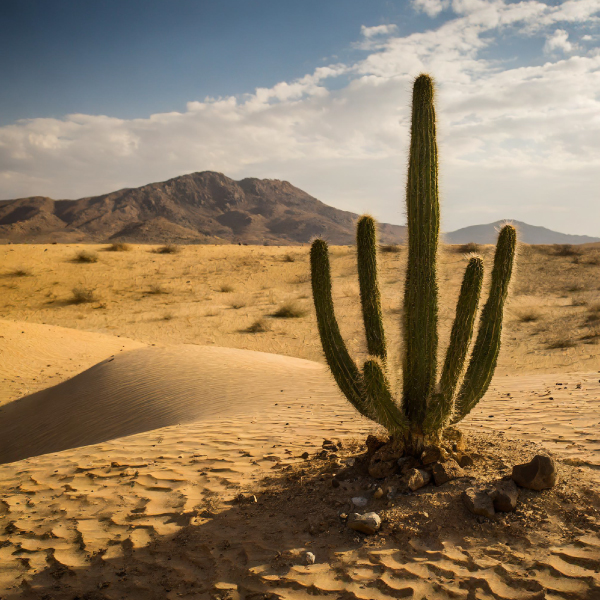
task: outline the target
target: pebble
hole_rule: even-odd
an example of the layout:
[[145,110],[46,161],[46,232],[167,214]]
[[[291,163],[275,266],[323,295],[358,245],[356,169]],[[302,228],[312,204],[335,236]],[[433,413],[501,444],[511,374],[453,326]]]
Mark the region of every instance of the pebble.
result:
[[304,562],[306,565],[310,565],[314,564],[316,559],[315,555],[311,552],[306,551],[308,552],[305,552],[303,558],[304,558]]
[[375,533],[381,528],[381,519],[377,513],[370,512],[364,514],[352,513],[348,519],[348,527],[353,530],[361,532],[370,535]]
[[353,497],[351,500],[354,505],[358,507],[362,507],[366,506],[368,502],[367,498],[363,497]]

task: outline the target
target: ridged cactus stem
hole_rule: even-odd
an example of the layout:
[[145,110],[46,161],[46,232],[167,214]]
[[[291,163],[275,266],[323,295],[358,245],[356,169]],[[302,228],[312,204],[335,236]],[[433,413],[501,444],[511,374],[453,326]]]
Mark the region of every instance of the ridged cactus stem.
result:
[[451,416],[455,391],[465,363],[473,333],[475,320],[479,303],[484,272],[482,258],[473,256],[469,261],[465,272],[457,305],[455,318],[451,332],[450,340],[437,392],[431,400],[428,409],[425,427],[427,431],[436,431],[443,427]]
[[359,369],[351,357],[342,338],[335,315],[332,297],[332,290],[328,246],[324,240],[316,239],[311,246],[310,260],[311,264],[311,276],[313,297],[317,318],[318,328],[325,357],[334,378],[341,390],[354,407],[365,416],[371,418],[372,414],[364,398],[362,376]]
[[375,356],[385,361],[387,357],[387,353],[381,306],[380,292],[378,283],[377,264],[377,248],[376,225],[374,219],[367,215],[362,215],[357,224],[357,257],[361,304],[368,351],[370,355]]
[[500,232],[495,253],[491,284],[489,297],[482,311],[477,338],[465,377],[456,401],[454,423],[463,419],[476,405],[486,392],[492,379],[496,366],[500,348],[504,305],[508,294],[516,250],[516,231],[514,227],[506,224]]
[[376,360],[370,360],[365,362],[363,370],[363,377],[367,401],[378,423],[387,429],[391,435],[404,433],[409,429],[409,424],[405,415],[395,402],[389,384],[382,367]]
[[410,153],[407,186],[408,261],[405,285],[404,308],[403,406],[410,420],[418,426],[422,426],[426,413],[426,403],[433,393],[436,382],[438,336],[437,328],[438,316],[438,290],[436,276],[436,264],[439,228],[438,170],[433,80],[427,75],[419,75],[414,84],[413,97]]

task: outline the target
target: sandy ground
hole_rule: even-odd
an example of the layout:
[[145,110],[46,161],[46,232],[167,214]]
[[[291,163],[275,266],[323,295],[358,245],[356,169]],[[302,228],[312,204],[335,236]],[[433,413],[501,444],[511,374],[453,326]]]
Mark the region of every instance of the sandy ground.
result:
[[[3,407],[0,411],[0,461],[22,459],[0,465],[0,598],[331,598],[600,599],[600,448],[598,399],[600,380],[594,325],[597,268],[592,251],[577,262],[525,248],[520,259],[520,275],[509,311],[501,368],[487,396],[465,424],[476,460],[469,477],[408,496],[395,495],[388,481],[381,500],[372,496],[379,483],[356,471],[334,489],[331,475],[358,466],[366,434],[376,430],[342,399],[321,362],[306,277],[306,248],[194,247],[175,255],[155,255],[142,246],[121,254],[97,250],[98,263],[69,262],[81,248],[58,246],[0,246],[5,270],[0,344]],[[550,492],[523,492],[517,513],[485,521],[470,515],[457,499],[463,487],[510,473],[510,467],[543,449],[556,456],[561,482]],[[346,335],[354,349],[362,344],[351,251],[335,248],[336,298]],[[348,530],[340,516],[351,511],[350,498],[361,494],[384,519],[381,534],[370,537]],[[401,254],[383,254],[387,331],[395,330],[403,259]],[[450,318],[464,258],[450,251],[442,256],[449,290],[442,313]],[[290,298],[307,313],[291,320],[268,317]],[[97,299],[86,304],[70,304],[72,287],[95,287]],[[338,457],[318,458],[324,438],[341,441]],[[249,334],[242,330],[263,317],[270,331]],[[572,340],[571,348],[548,348],[556,341]],[[305,565],[305,551],[315,553],[315,564]],[[162,286],[168,293],[149,293],[151,285]],[[536,310],[533,321],[522,317]],[[15,275],[27,267],[32,274]]]

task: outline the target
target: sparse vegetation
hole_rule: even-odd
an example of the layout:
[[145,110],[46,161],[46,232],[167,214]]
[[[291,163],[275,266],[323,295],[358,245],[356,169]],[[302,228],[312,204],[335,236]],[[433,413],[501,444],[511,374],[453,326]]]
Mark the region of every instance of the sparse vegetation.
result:
[[234,287],[230,284],[223,284],[219,286],[219,291],[223,293],[230,293],[234,292]]
[[167,321],[173,320],[174,318],[174,314],[169,312],[164,314],[163,313],[162,320]]
[[28,269],[22,268],[18,268],[6,273],[7,278],[8,277],[24,277],[31,276],[32,272]]
[[575,347],[577,345],[576,341],[569,337],[562,337],[554,340],[548,343],[547,348],[550,349],[563,349]]
[[106,251],[117,252],[121,252],[130,251],[133,249],[132,248],[129,244],[125,243],[114,243],[105,249]]
[[70,304],[77,304],[90,303],[96,301],[95,289],[91,288],[80,287],[76,287],[72,289],[72,296],[70,300]]
[[459,253],[466,254],[475,253],[475,254],[480,252],[481,248],[479,244],[472,242],[456,246],[456,252]]
[[267,320],[263,318],[259,318],[250,325],[244,331],[248,333],[262,333],[270,331],[270,326]]
[[273,317],[278,318],[301,318],[307,314],[307,310],[298,305],[295,301],[289,301],[281,305],[272,315]]
[[149,287],[147,293],[153,295],[167,294],[170,292],[161,285],[159,284],[154,284]]
[[286,254],[283,258],[283,262],[292,263],[296,261],[295,257],[290,254]]
[[535,322],[541,319],[542,315],[541,312],[534,308],[529,308],[521,311],[517,313],[517,317],[520,322],[525,323]]
[[247,303],[244,299],[235,299],[229,304],[232,309],[240,309],[246,307]]
[[173,244],[167,244],[169,245],[165,245],[161,246],[153,251],[154,253],[159,254],[176,254],[180,252],[181,252],[181,246]]
[[99,259],[97,253],[83,250],[77,253],[73,261],[79,263],[97,263]]
[[399,253],[402,251],[402,247],[400,245],[396,244],[380,244],[379,246],[380,252],[385,253]]
[[579,256],[582,250],[570,244],[556,244],[552,246],[553,250],[553,254],[556,256],[566,257]]

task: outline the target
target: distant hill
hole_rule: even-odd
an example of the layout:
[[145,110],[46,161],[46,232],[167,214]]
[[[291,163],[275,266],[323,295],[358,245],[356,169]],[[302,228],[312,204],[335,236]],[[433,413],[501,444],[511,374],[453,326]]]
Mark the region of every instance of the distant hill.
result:
[[[330,207],[285,181],[248,178],[237,182],[220,173],[205,171],[177,177],[166,181],[77,200],[55,200],[44,197],[32,197],[0,202],[0,242],[30,243],[67,242],[109,242],[118,241],[138,243],[235,243],[287,245],[308,242],[314,235],[323,235],[333,244],[354,244],[356,214]],[[406,228],[398,225],[380,224],[380,241],[386,244],[400,243],[404,239]]]
[[[526,223],[518,221],[508,221],[516,226],[520,241],[527,244],[579,244],[600,242],[600,238],[593,237],[582,235],[571,235],[553,231],[544,227],[530,225]],[[496,242],[499,228],[507,221],[503,220],[488,224],[471,226],[459,229],[455,231],[444,234],[445,242],[449,244],[465,244],[471,242],[482,244],[492,244]]]

